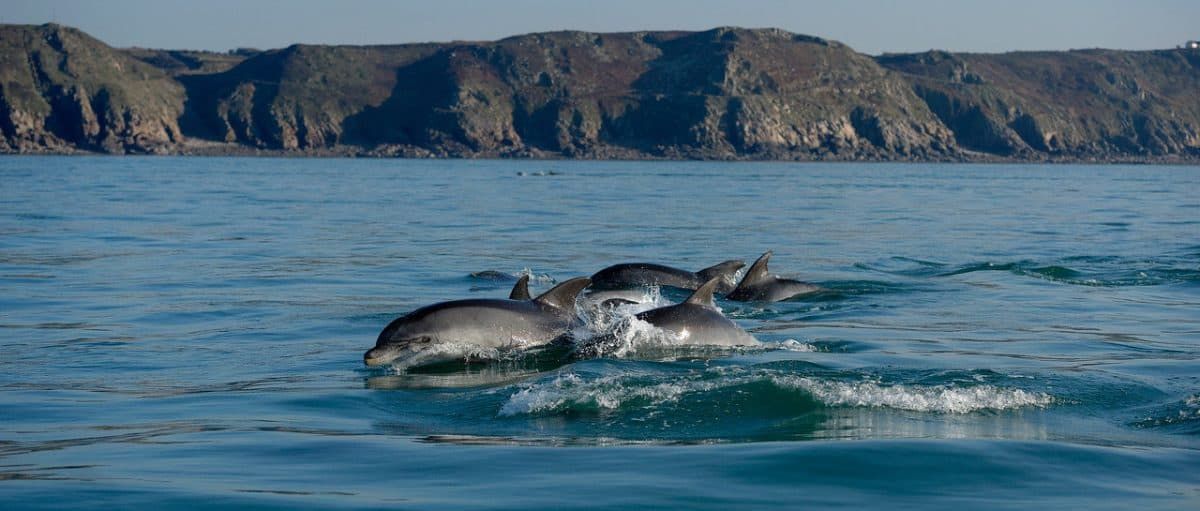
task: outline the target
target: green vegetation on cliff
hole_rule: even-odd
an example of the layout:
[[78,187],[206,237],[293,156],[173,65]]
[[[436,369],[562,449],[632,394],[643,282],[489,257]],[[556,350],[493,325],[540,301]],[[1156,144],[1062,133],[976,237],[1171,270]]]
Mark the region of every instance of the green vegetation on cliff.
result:
[[24,26],[0,25],[0,152],[214,153],[256,151],[304,154],[622,158],[705,158],[890,160],[1061,160],[1196,161],[1200,156],[1200,52],[1188,50],[1032,52],[982,55],[939,52],[869,57],[836,42],[772,29],[720,28],[702,32],[583,33],[561,32],[522,35],[494,42],[359,46],[293,46],[278,50],[220,53],[170,50],[114,49],[74,29],[55,25]]

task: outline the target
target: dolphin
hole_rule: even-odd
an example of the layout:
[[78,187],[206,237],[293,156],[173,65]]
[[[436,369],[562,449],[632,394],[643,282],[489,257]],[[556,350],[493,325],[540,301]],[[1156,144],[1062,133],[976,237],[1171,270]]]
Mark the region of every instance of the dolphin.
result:
[[565,281],[532,300],[472,299],[443,302],[420,308],[392,321],[379,335],[375,347],[363,354],[366,366],[378,366],[399,360],[407,362],[418,361],[422,365],[459,359],[469,355],[486,357],[488,350],[546,345],[564,336],[576,323],[575,304],[577,296],[591,281],[583,276]]
[[667,266],[649,263],[629,263],[613,265],[599,271],[592,276],[593,287],[599,289],[617,289],[641,286],[668,286],[683,289],[694,290],[713,278],[719,278],[717,292],[726,293],[733,289],[732,278],[738,270],[745,266],[745,262],[738,260],[729,260],[696,272],[692,272]]
[[723,315],[713,302],[713,295],[721,279],[714,277],[701,286],[683,303],[655,309],[639,313],[635,317],[662,329],[670,331],[679,336],[683,344],[695,345],[743,346],[760,344],[757,340]]
[[769,249],[752,264],[736,287],[725,298],[736,301],[763,301],[768,302],[781,301],[799,295],[816,292],[822,290],[819,286],[801,281],[781,278],[768,273],[768,262],[773,253]]
[[515,284],[510,293],[508,300],[532,300],[528,287],[529,275],[522,275]]

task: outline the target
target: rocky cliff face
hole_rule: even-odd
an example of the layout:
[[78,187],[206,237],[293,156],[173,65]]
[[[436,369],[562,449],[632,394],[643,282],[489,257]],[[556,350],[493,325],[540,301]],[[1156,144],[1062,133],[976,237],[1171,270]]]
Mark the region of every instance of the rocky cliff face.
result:
[[8,152],[70,152],[78,150],[118,153],[168,152],[184,139],[177,121],[183,111],[184,89],[164,72],[113,49],[77,30],[56,25],[37,26],[5,26],[0,30],[0,150]]
[[1105,160],[1200,160],[1200,53],[1181,49],[1151,52],[1085,51],[983,55],[936,52],[871,58],[836,42],[769,29],[720,28],[703,32],[592,33],[562,32],[525,35],[494,42],[366,46],[302,46],[231,54],[112,48],[72,28],[49,26],[0,26],[0,152],[271,152],[419,156],[624,157],[882,160],[1100,159]]
[[1200,155],[1200,52],[1185,50],[1133,52],[1090,50],[1065,52],[1032,52],[992,55],[932,53],[880,57],[880,64],[903,74],[932,111],[954,134],[956,143],[965,150],[1022,158],[1068,157],[1077,159]]

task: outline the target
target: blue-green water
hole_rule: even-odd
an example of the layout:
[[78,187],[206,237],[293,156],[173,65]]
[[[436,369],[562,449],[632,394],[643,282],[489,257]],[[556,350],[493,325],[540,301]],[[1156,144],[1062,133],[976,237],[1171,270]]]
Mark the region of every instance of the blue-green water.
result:
[[[0,497],[1,508],[387,508],[391,509],[686,508],[1195,509],[1200,506],[1200,174],[1196,167],[807,164],[9,157],[0,159]],[[453,298],[506,296],[514,274],[530,270],[536,291],[617,262],[650,261],[697,269],[731,258],[750,260],[773,248],[772,272],[818,283],[829,290],[797,301],[770,304],[720,303],[724,311],[768,347],[720,353],[644,349],[593,360],[534,356],[431,372],[365,368],[361,356],[390,319],[420,306]]]

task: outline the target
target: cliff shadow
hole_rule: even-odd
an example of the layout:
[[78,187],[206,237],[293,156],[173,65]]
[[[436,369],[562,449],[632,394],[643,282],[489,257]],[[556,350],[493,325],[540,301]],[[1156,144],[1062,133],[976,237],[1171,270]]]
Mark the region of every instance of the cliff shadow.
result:
[[236,143],[257,147],[278,147],[280,142],[270,107],[277,97],[284,59],[291,48],[259,54],[222,73],[181,75],[176,78],[185,90],[184,110],[177,121],[184,136],[213,142]]
[[663,156],[667,151],[700,147],[711,142],[706,124],[715,113],[719,129],[728,117],[718,112],[711,112],[710,98],[721,96],[728,48],[737,34],[718,30],[684,34],[646,34],[643,41],[659,49],[660,55],[647,63],[647,69],[632,82],[630,92],[633,102],[627,109],[604,119],[600,137],[604,142]]
[[454,120],[454,115],[449,108],[458,92],[458,87],[448,66],[450,48],[398,68],[395,75],[395,83],[387,99],[377,106],[367,106],[360,111],[344,118],[341,123],[342,143],[369,148],[382,145],[402,145],[431,148],[435,144],[462,141]]

